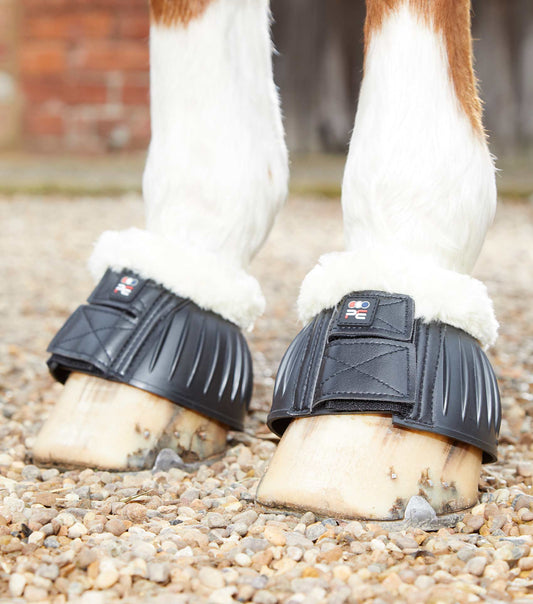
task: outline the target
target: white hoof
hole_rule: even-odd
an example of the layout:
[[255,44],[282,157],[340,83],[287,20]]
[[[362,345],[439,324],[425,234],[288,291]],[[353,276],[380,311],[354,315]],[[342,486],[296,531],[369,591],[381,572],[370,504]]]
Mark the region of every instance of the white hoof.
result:
[[347,518],[393,520],[403,518],[407,504],[413,495],[422,495],[439,515],[468,508],[476,503],[482,455],[480,450],[432,433],[415,431],[393,426],[390,417],[382,415],[330,415],[296,419],[290,424],[283,436],[257,491],[257,501],[268,506],[314,511],[321,515]]
[[37,463],[58,465],[66,467],[91,467],[113,470],[137,470],[151,467],[159,450],[163,448],[173,448],[186,460],[201,460],[221,452],[226,446],[227,427],[198,413],[186,409],[148,392],[127,385],[77,373],[73,373],[68,380],[60,398],[38,435],[33,450],[34,459]]

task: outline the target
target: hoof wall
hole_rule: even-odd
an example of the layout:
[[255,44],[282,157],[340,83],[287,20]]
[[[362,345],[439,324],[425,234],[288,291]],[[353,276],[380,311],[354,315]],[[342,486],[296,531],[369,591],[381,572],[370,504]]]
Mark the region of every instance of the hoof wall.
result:
[[356,519],[395,520],[403,519],[410,499],[414,496],[422,496],[433,508],[437,514],[446,514],[472,507],[477,501],[482,454],[479,449],[432,433],[415,431],[394,426],[390,417],[382,415],[325,415],[294,420],[284,434],[257,491],[257,501],[267,506],[312,511],[320,515]]
[[148,392],[126,385],[74,372],[69,378],[58,402],[38,435],[33,450],[33,456],[37,463],[67,467],[90,467],[110,470],[131,471],[151,468],[159,450],[169,448],[175,449],[184,460],[202,460],[223,451],[226,445],[227,427],[198,413],[186,409]]

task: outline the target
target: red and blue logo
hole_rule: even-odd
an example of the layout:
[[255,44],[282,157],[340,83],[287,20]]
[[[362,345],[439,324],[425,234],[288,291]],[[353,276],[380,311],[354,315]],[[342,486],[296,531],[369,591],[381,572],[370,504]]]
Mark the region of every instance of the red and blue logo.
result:
[[123,276],[117,284],[114,290],[114,293],[123,297],[129,298],[132,294],[135,288],[139,283],[138,279],[127,276]]
[[346,326],[351,328],[359,326],[363,326],[367,327],[372,325],[375,317],[378,305],[378,301],[375,297],[369,296],[361,297],[349,296],[344,299],[342,307],[339,311],[337,322],[339,326]]
[[349,319],[351,318],[357,321],[363,321],[367,320],[368,316],[369,309],[371,304],[369,300],[350,300],[347,305],[345,312],[345,319]]

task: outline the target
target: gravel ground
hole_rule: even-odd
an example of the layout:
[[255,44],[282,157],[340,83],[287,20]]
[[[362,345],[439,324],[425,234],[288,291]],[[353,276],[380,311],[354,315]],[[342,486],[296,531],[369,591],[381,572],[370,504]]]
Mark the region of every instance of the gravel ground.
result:
[[342,248],[340,204],[318,199],[292,199],[280,217],[268,243],[252,267],[264,285],[270,308],[250,338],[256,371],[254,399],[246,433],[232,433],[227,452],[219,461],[190,473],[174,468],[167,472],[114,473],[92,470],[59,472],[30,464],[34,437],[61,389],[47,376],[45,346],[68,315],[93,288],[84,265],[94,239],[105,228],[119,228],[142,223],[142,208],[139,198],[97,199],[16,198],[0,199],[0,215],[5,228],[0,243],[0,325],[3,336],[0,346],[0,551],[0,602],[78,602],[93,604],[108,602],[206,603],[253,602],[258,604],[372,602],[533,602],[533,433],[531,429],[533,410],[533,207],[527,204],[502,204],[475,274],[489,285],[502,326],[499,342],[491,352],[502,390],[504,411],[499,463],[484,468],[480,484],[480,502],[454,527],[428,533],[418,528],[400,531],[393,525],[317,519],[313,514],[276,513],[253,503],[255,488],[276,445],[264,424],[278,361],[298,327],[293,310],[299,283],[321,252]]

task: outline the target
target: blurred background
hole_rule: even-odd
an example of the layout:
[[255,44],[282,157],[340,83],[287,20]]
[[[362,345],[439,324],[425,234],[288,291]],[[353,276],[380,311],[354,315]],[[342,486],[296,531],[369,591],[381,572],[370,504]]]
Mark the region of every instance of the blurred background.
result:
[[[140,164],[150,136],[149,109],[148,2],[144,0],[0,0],[0,150],[4,158],[27,153],[73,157],[90,155],[96,157],[138,152]],[[288,142],[294,157],[311,154],[342,154],[346,151],[353,122],[362,69],[362,37],[365,8],[363,0],[272,0],[274,41],[279,53],[275,58],[275,76],[281,92]],[[533,0],[473,0],[476,65],[486,110],[485,123],[491,139],[491,148],[502,160],[527,172],[530,168],[533,151]],[[14,169],[0,166],[0,175],[8,176]]]

